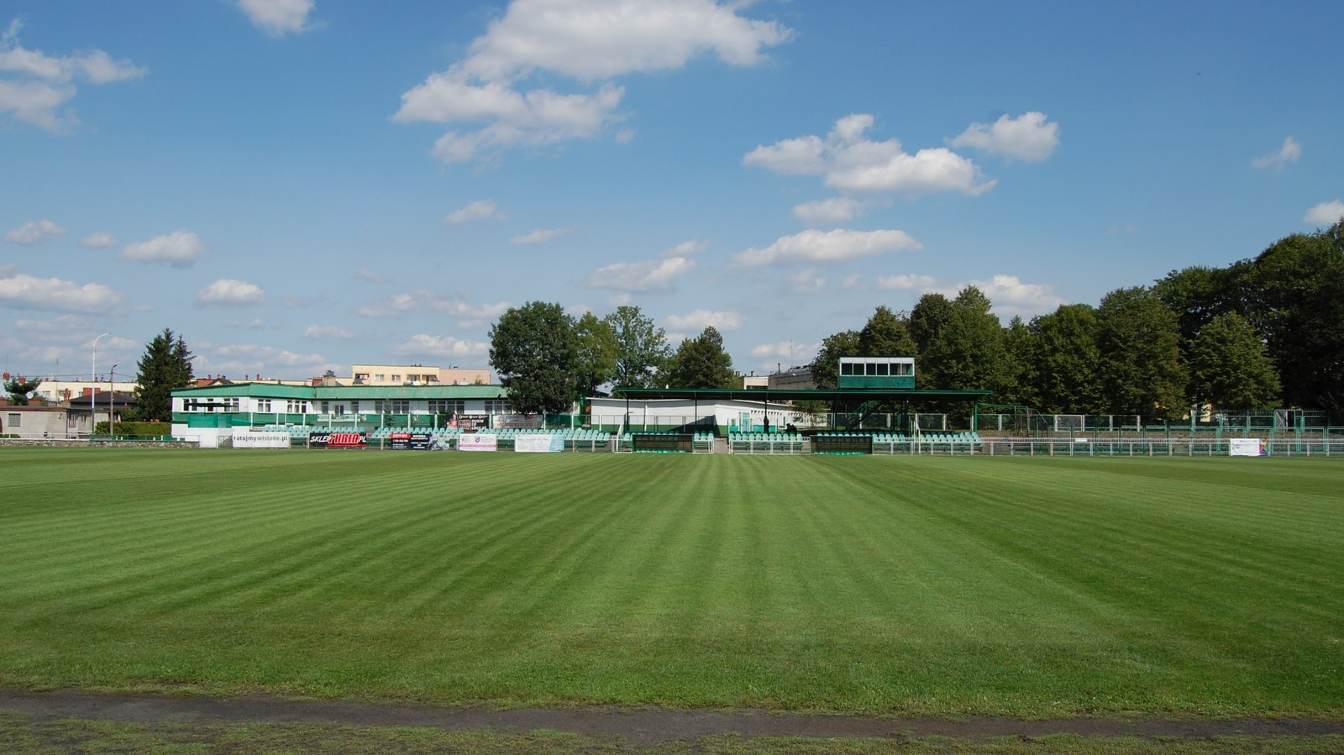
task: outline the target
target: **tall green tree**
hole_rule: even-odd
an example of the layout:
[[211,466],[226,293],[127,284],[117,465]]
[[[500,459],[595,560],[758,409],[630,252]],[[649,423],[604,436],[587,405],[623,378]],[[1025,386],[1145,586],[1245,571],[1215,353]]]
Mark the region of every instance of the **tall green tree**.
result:
[[1007,354],[1002,328],[998,319],[991,311],[991,302],[978,287],[968,286],[961,291],[952,303],[952,308],[947,321],[933,339],[921,365],[916,369],[924,372],[932,385],[945,388],[987,388],[993,390],[1002,390],[1004,386]]
[[860,332],[853,330],[846,330],[831,335],[824,338],[815,357],[809,366],[814,384],[819,388],[835,388],[837,384],[839,358],[847,356],[862,356],[860,345]]
[[671,353],[663,328],[657,328],[652,319],[644,315],[638,306],[622,305],[604,319],[616,336],[617,354],[614,381],[617,387],[648,388],[656,384],[660,370],[664,370]]
[[1101,355],[1099,344],[1099,324],[1095,308],[1084,304],[1061,305],[1055,312],[1035,317],[1029,327],[1033,337],[1033,344],[1029,360],[1036,401],[1033,405],[1044,413],[1099,413],[1106,409],[1099,372]]
[[1030,327],[1018,316],[1014,316],[1003,332],[1005,359],[1001,388],[997,391],[995,399],[999,402],[1036,406],[1039,402],[1033,367],[1035,348],[1035,337]]
[[683,341],[670,361],[667,377],[668,383],[679,387],[704,388],[731,387],[736,381],[736,375],[733,370],[731,356],[724,350],[722,335],[711,326],[706,328],[697,337]]
[[1274,407],[1281,389],[1278,376],[1265,344],[1250,322],[1241,315],[1229,312],[1216,317],[1202,327],[1190,350],[1190,382],[1196,402],[1230,410],[1247,410]]
[[849,356],[871,356],[875,357],[912,356],[916,353],[915,343],[910,334],[907,321],[887,307],[878,305],[859,334],[859,353]]
[[1311,234],[1295,234],[1278,241],[1254,259],[1247,277],[1248,315],[1268,344],[1269,353],[1278,367],[1285,403],[1297,406],[1326,409],[1336,417],[1344,416],[1344,225],[1344,221],[1329,229]]
[[587,312],[578,319],[575,326],[577,342],[577,380],[582,398],[596,395],[599,387],[614,379],[618,354],[618,345],[615,333],[609,324],[597,317],[592,312]]
[[499,375],[515,410],[525,413],[556,413],[568,411],[577,397],[578,341],[573,320],[558,303],[528,302],[522,306],[508,309],[491,328],[490,362]]
[[7,380],[4,384],[4,389],[8,393],[10,403],[19,406],[28,405],[30,396],[40,385],[42,381],[17,376]]
[[1101,382],[1108,410],[1112,413],[1164,418],[1179,418],[1186,410],[1187,371],[1181,359],[1178,317],[1147,287],[1118,289],[1106,294],[1097,311]]
[[137,400],[136,417],[141,420],[166,422],[171,421],[171,391],[189,385],[192,379],[191,353],[181,335],[175,335],[171,329],[166,328],[148,343],[144,353],[138,363],[136,395]]
[[953,305],[947,297],[940,293],[929,292],[922,295],[910,313],[909,329],[920,356],[925,353],[950,317]]

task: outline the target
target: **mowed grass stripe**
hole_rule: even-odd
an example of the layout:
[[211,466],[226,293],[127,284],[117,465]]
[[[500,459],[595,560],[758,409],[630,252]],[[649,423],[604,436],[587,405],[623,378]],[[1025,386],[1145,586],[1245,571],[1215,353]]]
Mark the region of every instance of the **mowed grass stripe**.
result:
[[0,451],[9,473],[1,489],[0,532],[0,684],[247,691],[460,703],[649,703],[893,713],[1048,715],[1115,713],[1344,716],[1343,629],[1344,465],[1287,460],[698,457],[570,454],[549,456],[311,452],[158,453],[107,449],[93,452]]

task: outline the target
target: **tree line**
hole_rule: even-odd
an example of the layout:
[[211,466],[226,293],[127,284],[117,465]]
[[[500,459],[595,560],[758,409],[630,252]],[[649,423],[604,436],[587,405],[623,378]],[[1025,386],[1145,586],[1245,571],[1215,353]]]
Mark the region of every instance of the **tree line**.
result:
[[834,387],[839,356],[915,355],[919,387],[992,389],[996,401],[1026,405],[1047,413],[1128,414],[1177,419],[1198,404],[1238,411],[1287,405],[1325,410],[1338,417],[1344,409],[1344,221],[1329,229],[1282,238],[1257,256],[1222,267],[1195,266],[1172,271],[1149,286],[1120,288],[1107,293],[1096,306],[1068,303],[1026,322],[1017,316],[1003,327],[982,290],[970,285],[950,299],[939,293],[925,293],[907,315],[879,306],[862,329],[841,331],[825,338],[810,368],[819,387]]
[[623,305],[602,319],[589,312],[575,319],[558,303],[532,302],[507,310],[490,329],[490,363],[500,377],[516,412],[556,413],[568,411],[576,400],[595,394],[602,385],[639,388],[668,384],[687,387],[725,387],[733,385],[737,378],[719,332],[711,326],[672,349],[664,332],[637,306]]

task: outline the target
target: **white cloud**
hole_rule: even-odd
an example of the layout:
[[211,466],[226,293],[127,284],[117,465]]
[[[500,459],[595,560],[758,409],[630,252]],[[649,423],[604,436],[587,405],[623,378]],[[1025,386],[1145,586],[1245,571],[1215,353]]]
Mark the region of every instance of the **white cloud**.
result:
[[18,120],[49,130],[56,131],[64,128],[73,122],[70,117],[58,113],[59,109],[76,95],[75,87],[52,85],[40,82],[18,82],[0,79],[0,113],[9,112]]
[[743,316],[739,312],[697,309],[684,315],[670,315],[665,318],[668,328],[678,331],[685,331],[698,332],[707,327],[713,327],[722,332],[732,331],[741,328],[744,322]]
[[765,248],[751,248],[737,254],[734,259],[740,264],[751,266],[798,260],[817,262],[837,262],[881,254],[891,251],[915,251],[923,248],[921,243],[900,230],[859,231],[843,229],[823,231],[809,229],[793,235],[781,237]]
[[802,293],[813,293],[824,290],[827,282],[826,278],[817,274],[816,269],[810,267],[799,271],[790,277],[790,281],[795,291]]
[[295,352],[274,347],[251,344],[203,344],[198,351],[203,356],[196,360],[199,367],[203,361],[210,365],[212,371],[217,374],[229,372],[240,373],[274,373],[282,369],[289,370],[292,377],[296,371],[301,376],[340,367],[328,361],[322,354]]
[[64,234],[66,230],[48,218],[36,221],[30,221],[17,228],[10,231],[6,234],[6,239],[11,242],[26,245],[36,244],[48,238]]
[[116,239],[109,233],[103,232],[96,232],[83,238],[81,243],[87,248],[98,249],[109,248],[116,245]]
[[25,274],[0,271],[0,306],[23,309],[69,312],[103,312],[121,304],[125,297],[120,292],[98,283],[79,284],[58,278],[38,278]]
[[451,336],[436,336],[425,334],[415,334],[405,341],[393,347],[393,353],[404,356],[417,355],[440,357],[478,357],[488,352],[489,344],[483,342],[459,339]]
[[999,274],[986,281],[972,281],[972,283],[983,291],[994,304],[995,310],[1002,314],[1028,316],[1050,311],[1065,303],[1064,299],[1058,296],[1051,285],[1046,284],[1022,282],[1017,276]]
[[[484,124],[472,131],[451,131],[438,138],[432,154],[447,162],[469,161],[502,148],[518,145],[543,145],[596,136],[621,118],[617,111],[625,90],[610,80],[632,73],[679,69],[696,56],[712,54],[732,66],[755,65],[764,59],[763,49],[786,41],[792,32],[777,23],[739,16],[740,4],[720,4],[714,0],[514,0],[502,16],[470,44],[468,56],[404,93],[395,121]],[[604,82],[595,90],[568,93],[546,88],[524,89],[523,81],[538,75],[560,76],[586,84]],[[616,133],[619,140],[627,142],[634,132],[627,128]]]
[[424,290],[418,290],[407,293],[395,294],[383,302],[361,306],[355,312],[362,317],[389,317],[407,314],[444,313],[456,317],[460,327],[473,327],[496,319],[511,306],[506,301],[490,304],[473,305],[458,297],[446,297]]
[[1253,167],[1264,169],[1281,169],[1289,163],[1297,162],[1300,158],[1302,153],[1300,144],[1291,135],[1286,137],[1279,149],[1256,158],[1251,163]]
[[892,275],[879,276],[876,286],[880,289],[887,290],[926,290],[931,288],[936,284],[936,280],[933,276],[913,274],[898,274]]
[[875,121],[871,114],[852,114],[838,119],[831,131],[824,139],[814,135],[782,140],[771,145],[757,146],[742,158],[746,166],[762,167],[777,173],[824,176],[825,185],[848,191],[882,191],[915,194],[955,191],[970,195],[981,194],[995,187],[996,181],[984,179],[978,167],[969,159],[942,147],[921,149],[913,154],[906,153],[897,139],[874,141],[863,137]]
[[[614,263],[594,270],[588,275],[585,284],[592,288],[612,289],[626,292],[668,289],[672,287],[679,279],[695,267],[695,261],[687,257],[672,256],[653,260]],[[621,303],[628,303],[629,298],[625,297]]]
[[386,282],[385,277],[377,272],[362,267],[354,273],[354,277],[359,280],[376,285],[381,285]]
[[476,200],[447,214],[443,219],[446,224],[461,224],[478,220],[503,218],[505,216],[499,210],[495,202],[491,200]]
[[861,214],[862,206],[858,201],[847,197],[834,197],[826,199],[808,202],[796,205],[792,209],[793,215],[800,220],[811,225],[818,225],[848,221],[856,218]]
[[311,324],[304,330],[304,336],[308,338],[319,339],[349,339],[354,337],[353,332],[345,328],[334,325],[330,325]]
[[562,228],[538,228],[527,233],[513,236],[510,240],[514,245],[534,245],[544,243],[568,234],[572,232],[572,229]]
[[76,78],[96,86],[138,78],[145,75],[146,70],[126,60],[117,60],[99,48],[72,55],[54,56],[19,45],[18,34],[23,24],[15,19],[0,38],[0,71],[19,78],[0,78],[0,113],[7,112],[20,121],[56,132],[74,124],[74,117],[61,109],[76,96],[77,89],[72,83]]
[[819,347],[817,343],[801,343],[790,341],[781,341],[772,343],[761,344],[754,347],[751,352],[752,357],[760,359],[779,359],[793,364],[800,360],[809,360]]
[[238,0],[238,6],[246,14],[253,25],[271,36],[280,37],[290,34],[300,33],[308,29],[308,16],[314,6],[313,0]]
[[973,123],[963,132],[949,142],[954,147],[967,147],[995,154],[1009,159],[1027,162],[1038,162],[1047,159],[1059,145],[1059,123],[1049,122],[1045,113],[1031,111],[1014,118],[1006,114],[999,117],[993,124]]
[[207,306],[244,306],[260,303],[264,297],[264,290],[255,284],[249,282],[233,279],[219,279],[200,291],[196,297],[198,303]]
[[681,257],[688,257],[699,253],[703,251],[707,248],[707,242],[696,240],[687,240],[677,244],[663,252],[662,257],[666,258]]
[[1344,201],[1336,199],[1334,200],[1320,203],[1308,209],[1304,217],[1304,223],[1321,226],[1330,226],[1344,218]]
[[205,246],[196,234],[188,231],[179,230],[171,233],[157,236],[145,241],[129,244],[123,250],[121,255],[124,259],[152,263],[161,263],[179,267],[191,266],[205,250]]

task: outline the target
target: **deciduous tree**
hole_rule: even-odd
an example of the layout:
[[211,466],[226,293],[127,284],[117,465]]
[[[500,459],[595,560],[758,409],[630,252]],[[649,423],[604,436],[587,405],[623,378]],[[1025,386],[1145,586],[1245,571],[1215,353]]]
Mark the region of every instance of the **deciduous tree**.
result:
[[522,306],[508,309],[491,329],[490,362],[499,375],[515,410],[525,413],[557,413],[569,410],[577,395],[578,345],[574,322],[559,303],[529,302]]

